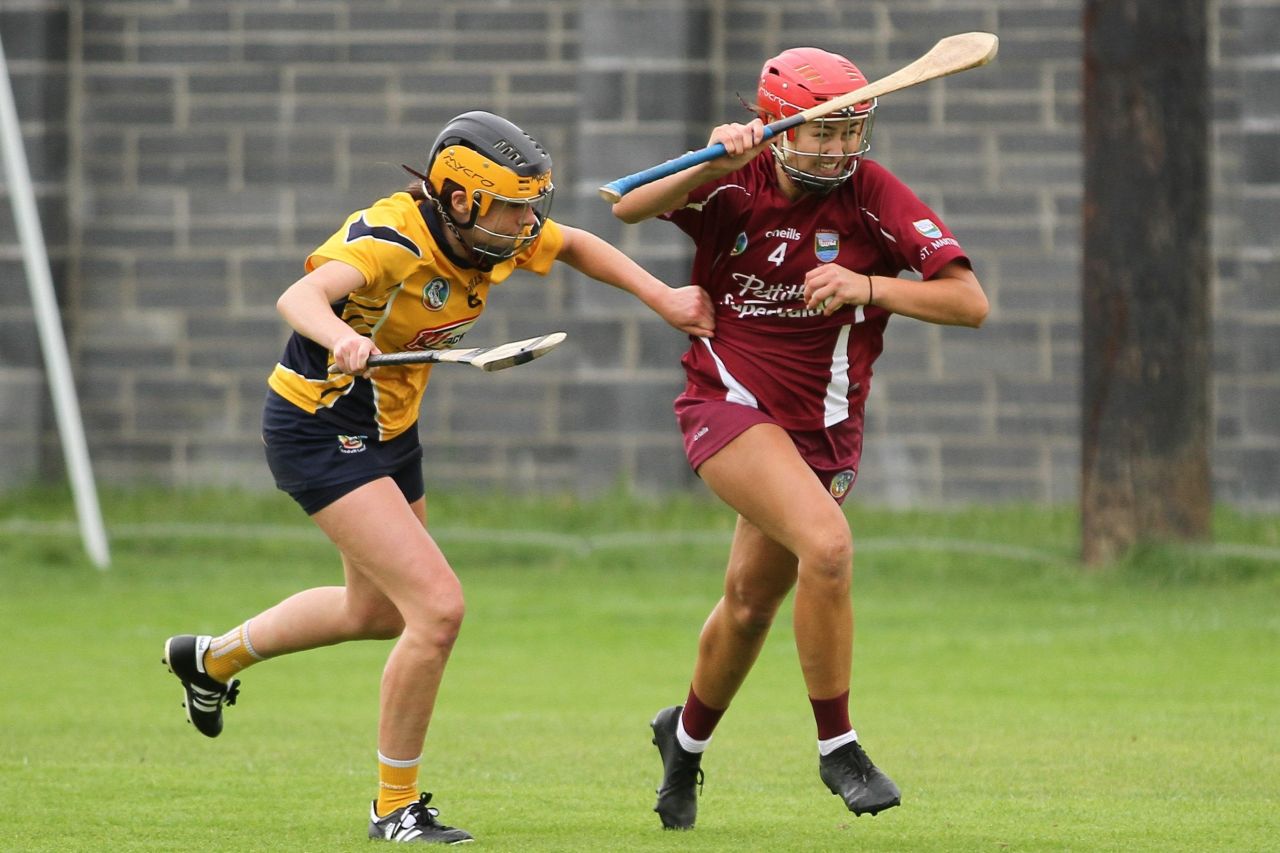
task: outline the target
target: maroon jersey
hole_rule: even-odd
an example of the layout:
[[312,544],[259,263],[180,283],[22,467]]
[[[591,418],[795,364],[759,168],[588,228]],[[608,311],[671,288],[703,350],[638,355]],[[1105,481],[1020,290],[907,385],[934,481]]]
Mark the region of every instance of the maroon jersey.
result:
[[890,313],[875,306],[844,306],[828,318],[804,306],[803,285],[806,272],[827,262],[864,274],[895,276],[910,268],[926,279],[965,254],[946,226],[911,190],[879,164],[864,158],[853,177],[827,196],[807,194],[792,202],[778,188],[773,154],[768,149],[742,169],[692,190],[686,206],[663,215],[691,236],[696,245],[691,282],[710,293],[716,311],[716,337],[712,340],[697,338],[682,360],[688,379],[687,396],[736,402],[763,410],[787,430],[819,430],[860,415]]

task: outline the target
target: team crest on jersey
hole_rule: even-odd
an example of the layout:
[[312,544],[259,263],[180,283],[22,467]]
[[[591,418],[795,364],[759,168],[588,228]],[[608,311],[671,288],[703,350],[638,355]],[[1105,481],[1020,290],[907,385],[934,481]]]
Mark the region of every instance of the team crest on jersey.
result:
[[428,282],[423,289],[422,302],[427,309],[435,311],[442,309],[448,300],[450,293],[450,284],[448,280],[442,277],[437,277]]
[[745,232],[740,232],[736,239],[733,247],[730,253],[731,256],[736,256],[741,254],[746,250],[748,243],[748,239]]
[[833,262],[839,254],[840,248],[839,233],[829,230],[818,230],[815,234],[815,241],[814,245],[815,253],[819,260],[825,263]]
[[338,435],[339,451],[344,454],[353,454],[362,452],[366,450],[365,440],[368,436],[360,435]]
[[941,237],[942,233],[939,227],[929,218],[919,220],[915,220],[912,224],[917,231],[924,236],[932,239]]
[[843,498],[852,485],[854,481],[856,474],[855,470],[845,470],[835,475],[830,484],[829,490],[832,496],[837,499]]

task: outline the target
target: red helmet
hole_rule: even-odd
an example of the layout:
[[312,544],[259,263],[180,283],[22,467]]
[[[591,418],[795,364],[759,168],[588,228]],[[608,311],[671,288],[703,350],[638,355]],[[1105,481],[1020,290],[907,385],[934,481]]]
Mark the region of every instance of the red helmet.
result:
[[[763,120],[769,122],[796,114],[866,85],[867,79],[852,62],[843,56],[812,47],[791,48],[764,62],[757,91],[757,108]],[[854,149],[839,156],[840,162],[834,172],[824,170],[820,173],[799,170],[794,163],[797,156],[816,156],[816,151],[799,151],[792,146],[796,139],[796,129],[787,130],[784,141],[773,142],[771,146],[780,164],[790,177],[804,188],[819,192],[828,192],[845,181],[854,173],[861,157],[869,151],[871,130],[876,103],[874,99],[817,119],[815,123],[853,123],[849,130]]]

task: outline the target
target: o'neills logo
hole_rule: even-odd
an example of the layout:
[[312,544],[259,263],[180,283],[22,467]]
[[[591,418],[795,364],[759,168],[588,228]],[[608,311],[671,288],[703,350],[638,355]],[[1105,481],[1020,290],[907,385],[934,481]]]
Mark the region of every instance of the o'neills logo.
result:
[[791,240],[801,240],[801,233],[796,228],[785,228],[783,229],[777,229],[766,232],[765,237],[770,238],[774,237]]

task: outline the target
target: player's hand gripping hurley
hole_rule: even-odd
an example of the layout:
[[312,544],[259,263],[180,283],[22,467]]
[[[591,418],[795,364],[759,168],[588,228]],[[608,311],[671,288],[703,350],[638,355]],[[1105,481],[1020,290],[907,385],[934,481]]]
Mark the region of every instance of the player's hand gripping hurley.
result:
[[[367,367],[430,363],[448,363],[469,364],[487,372],[491,372],[526,363],[547,353],[561,344],[567,337],[566,332],[555,332],[536,337],[489,347],[410,351],[373,355],[368,358]],[[336,364],[329,367],[329,373],[340,373]]]
[[[820,117],[923,82],[985,65],[997,54],[998,39],[994,34],[983,32],[970,32],[942,38],[926,54],[904,67],[876,81],[799,113],[773,122],[764,127],[763,140],[767,140],[801,124]],[[716,143],[707,147],[613,181],[599,189],[600,196],[606,201],[616,204],[622,196],[638,187],[680,172],[690,167],[714,160],[726,154],[724,144]]]

